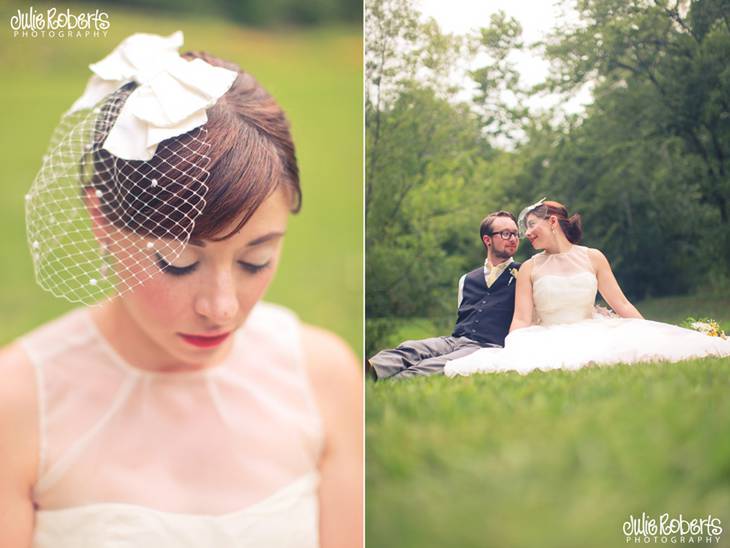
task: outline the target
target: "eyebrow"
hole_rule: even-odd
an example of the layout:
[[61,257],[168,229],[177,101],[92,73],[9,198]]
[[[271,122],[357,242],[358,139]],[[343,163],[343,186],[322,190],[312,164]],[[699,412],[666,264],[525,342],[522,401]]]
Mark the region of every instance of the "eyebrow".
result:
[[[250,241],[246,245],[246,247],[251,247],[262,244],[274,239],[282,237],[286,233],[282,232],[274,231],[256,238]],[[197,239],[191,239],[188,244],[198,247],[206,247],[205,241]]]
[[246,245],[248,247],[259,245],[278,238],[283,237],[285,233],[276,231],[275,232],[271,232],[248,242]]

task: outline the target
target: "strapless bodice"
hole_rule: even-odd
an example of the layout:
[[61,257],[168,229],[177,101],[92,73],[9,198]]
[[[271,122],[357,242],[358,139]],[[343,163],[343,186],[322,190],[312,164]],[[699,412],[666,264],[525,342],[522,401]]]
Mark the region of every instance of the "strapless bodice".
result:
[[533,298],[538,324],[547,326],[551,325],[571,323],[591,318],[593,314],[597,287],[597,277],[590,271],[569,275],[546,275],[535,281],[533,287]]

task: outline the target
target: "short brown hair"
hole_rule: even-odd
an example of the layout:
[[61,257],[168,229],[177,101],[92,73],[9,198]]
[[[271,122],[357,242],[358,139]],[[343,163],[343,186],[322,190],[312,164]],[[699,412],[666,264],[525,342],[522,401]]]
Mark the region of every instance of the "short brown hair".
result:
[[[201,59],[212,65],[234,70],[238,74],[232,86],[207,112],[208,121],[204,125],[189,132],[162,142],[153,158],[145,162],[117,158],[98,146],[106,136],[107,131],[97,131],[91,184],[105,196],[101,203],[102,214],[115,226],[143,235],[162,237],[180,237],[179,219],[188,215],[198,205],[191,205],[190,197],[200,193],[202,175],[207,171],[204,207],[195,220],[191,238],[220,240],[230,237],[242,227],[265,199],[281,186],[287,190],[291,201],[291,212],[298,212],[302,201],[297,160],[289,123],[282,109],[273,98],[252,76],[234,64],[201,52],[188,52],[182,55],[187,59]],[[114,98],[105,106],[107,116],[124,101],[137,86],[131,82],[114,94]],[[151,173],[161,173],[157,195],[139,193],[148,186],[139,184]],[[173,182],[180,191],[165,193],[165,187]],[[235,221],[237,226],[225,235],[220,233]]]
[[516,224],[517,222],[513,214],[510,212],[503,210],[498,210],[500,211],[493,212],[487,215],[482,221],[480,225],[480,238],[483,243],[484,241],[484,235],[491,235],[492,231],[492,226],[495,220],[500,217],[506,217],[512,219]]
[[[545,201],[539,207],[534,210],[534,214],[542,218],[547,218],[554,215],[556,217],[561,229],[566,237],[571,243],[576,244],[581,241],[583,233],[581,215],[577,213],[568,216],[568,212],[567,207],[560,203],[555,201]],[[533,214],[531,211],[528,215]]]

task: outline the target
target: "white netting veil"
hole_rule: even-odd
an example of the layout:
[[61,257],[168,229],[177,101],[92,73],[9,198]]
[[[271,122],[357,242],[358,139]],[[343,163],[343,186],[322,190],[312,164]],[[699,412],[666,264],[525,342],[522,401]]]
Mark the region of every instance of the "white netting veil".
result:
[[200,59],[185,59],[176,52],[184,40],[180,30],[167,37],[140,33],[129,36],[101,61],[88,65],[93,73],[82,96],[74,102],[53,133],[40,170],[25,198],[27,235],[37,281],[43,289],[72,302],[92,304],[109,295],[127,292],[158,274],[178,258],[190,240],[197,219],[205,207],[210,163],[206,113],[234,84],[239,72],[211,65]]
[[197,218],[204,209],[209,160],[205,126],[159,143],[153,157],[146,161],[121,159],[102,147],[126,100],[137,86],[129,82],[91,107],[67,113],[54,131],[40,170],[26,196],[27,236],[37,281],[42,288],[69,301],[92,304],[105,296],[130,290],[154,276],[178,257],[188,243]]
[[547,207],[543,205],[546,199],[544,196],[542,199],[535,203],[524,208],[518,215],[518,222],[519,238],[525,238],[527,229],[526,222],[526,218],[528,214],[533,214],[541,218],[547,218]]

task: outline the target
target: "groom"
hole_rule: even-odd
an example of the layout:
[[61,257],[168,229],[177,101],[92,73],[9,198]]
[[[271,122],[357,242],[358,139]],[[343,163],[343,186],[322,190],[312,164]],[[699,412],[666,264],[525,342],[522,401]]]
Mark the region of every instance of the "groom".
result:
[[514,313],[516,275],[520,265],[513,260],[519,241],[517,224],[513,215],[505,211],[498,211],[488,215],[481,223],[480,235],[487,253],[484,265],[462,276],[458,285],[458,315],[456,325],[452,335],[403,342],[395,349],[383,350],[368,360],[370,373],[377,379],[393,378],[398,379],[415,376],[442,374],[446,362],[469,354],[483,347],[502,347]]

